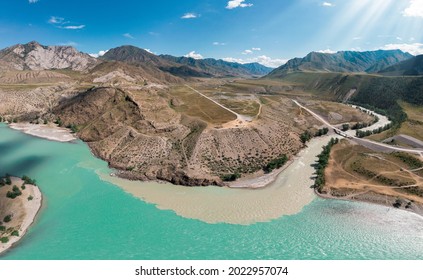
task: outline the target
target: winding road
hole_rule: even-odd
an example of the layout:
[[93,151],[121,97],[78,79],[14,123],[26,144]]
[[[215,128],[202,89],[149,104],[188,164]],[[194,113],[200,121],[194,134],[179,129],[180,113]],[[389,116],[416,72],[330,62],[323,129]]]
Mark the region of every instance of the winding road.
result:
[[[392,152],[398,151],[402,152],[406,152],[416,154],[423,158],[423,149],[413,149],[398,147],[396,147],[381,143],[373,141],[366,139],[355,137],[357,136],[348,135],[347,138],[354,141],[359,144],[367,147],[371,149],[379,148],[379,150],[382,149],[385,151]],[[315,118],[322,123],[335,131],[335,130],[339,131],[339,129],[332,125],[323,118],[306,107],[302,105],[297,101],[296,100],[292,100],[296,105],[310,113]],[[341,135],[344,137],[346,136]]]

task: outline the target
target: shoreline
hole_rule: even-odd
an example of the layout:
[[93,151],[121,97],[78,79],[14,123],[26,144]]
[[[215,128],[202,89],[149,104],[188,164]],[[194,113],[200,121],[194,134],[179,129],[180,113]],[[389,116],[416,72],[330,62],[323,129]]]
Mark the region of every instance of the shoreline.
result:
[[258,188],[244,187],[217,187],[213,186],[205,187],[189,187],[173,185],[166,183],[132,181],[108,174],[97,173],[102,180],[109,182],[135,197],[153,205],[157,208],[163,210],[170,210],[181,217],[194,219],[213,224],[219,223],[247,225],[274,220],[283,216],[294,215],[302,211],[304,207],[312,202],[316,197],[311,187],[314,182],[313,175],[315,171],[313,166],[322,148],[332,136],[317,137],[309,142],[307,146],[298,153],[290,162],[280,169],[274,171],[263,181],[261,177],[241,182],[245,186],[251,186],[251,180],[262,184],[268,182],[265,187]]
[[315,193],[319,198],[331,200],[339,200],[353,202],[358,202],[371,204],[376,205],[384,206],[390,209],[393,209],[405,211],[415,214],[423,218],[423,205],[419,204],[417,204],[418,206],[414,208],[398,208],[394,207],[392,203],[387,203],[388,201],[391,202],[395,200],[397,198],[391,197],[389,198],[392,200],[387,200],[386,202],[382,202],[382,197],[384,197],[383,195],[379,194],[366,194],[373,198],[374,199],[366,199],[352,196],[354,197],[351,198],[339,197],[328,194],[324,194],[320,193],[316,190],[314,190]]
[[[0,256],[6,253],[19,243],[34,223],[38,215],[42,208],[43,200],[42,194],[38,186],[27,184],[26,187],[27,194],[33,197],[33,199],[26,201],[26,197],[24,200],[25,202],[23,205],[22,210],[24,213],[24,217],[19,227],[19,236],[10,236],[8,243],[0,243]],[[20,185],[24,181],[18,177],[11,177],[12,181],[12,185]]]
[[64,142],[70,142],[78,139],[71,133],[69,129],[55,126],[51,125],[53,124],[48,125],[42,124],[18,123],[9,123],[8,126],[9,128],[20,131],[26,134],[40,138],[46,139],[51,141]]

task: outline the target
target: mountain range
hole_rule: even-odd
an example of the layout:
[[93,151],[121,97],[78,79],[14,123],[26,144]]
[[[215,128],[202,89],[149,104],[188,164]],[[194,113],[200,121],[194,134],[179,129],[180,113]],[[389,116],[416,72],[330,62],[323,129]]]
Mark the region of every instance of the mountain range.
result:
[[400,50],[383,50],[359,52],[355,51],[340,51],[336,53],[328,53],[312,52],[302,58],[293,58],[283,65],[275,69],[256,63],[243,64],[210,58],[204,59],[196,59],[188,57],[178,57],[170,55],[156,55],[146,50],[133,46],[123,46],[111,49],[98,59],[81,52],[70,46],[44,46],[34,41],[26,44],[19,44],[0,50],[0,70],[18,71],[29,70],[56,70],[64,69],[77,71],[94,72],[98,70],[107,71],[116,68],[127,74],[131,72],[137,72],[147,79],[156,81],[175,82],[180,79],[199,78],[213,78],[234,77],[249,78],[253,77],[280,78],[287,74],[295,72],[327,72],[350,73],[368,73],[392,76],[399,75],[421,75],[423,71],[423,56],[413,56]]
[[289,73],[296,72],[315,72],[366,73],[378,73],[379,71],[413,57],[411,54],[398,50],[378,50],[376,51],[368,51],[364,52],[350,51],[342,51],[335,53],[328,53],[312,52],[303,58],[295,58],[288,61],[287,63],[272,71],[268,76],[274,78],[281,77]]

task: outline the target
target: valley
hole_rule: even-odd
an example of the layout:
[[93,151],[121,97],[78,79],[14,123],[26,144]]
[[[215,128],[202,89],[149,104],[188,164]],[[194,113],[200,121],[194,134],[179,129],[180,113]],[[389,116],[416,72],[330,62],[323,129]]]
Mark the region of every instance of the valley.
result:
[[[124,46],[112,49],[101,59],[94,59],[82,53],[61,64],[50,66],[51,52],[77,52],[68,48],[43,47],[34,41],[23,47],[19,45],[6,50],[0,56],[3,60],[24,65],[0,74],[0,117],[7,122],[27,122],[68,128],[89,145],[95,155],[107,161],[120,177],[135,180],[160,180],[185,186],[237,185],[231,181],[254,182],[255,178],[265,178],[268,166],[279,160],[290,162],[308,143],[301,138],[306,133],[314,137],[326,127],[330,135],[346,126],[347,130],[358,125],[374,130],[372,124],[387,115],[392,123],[385,120],[375,130],[389,124],[393,128],[368,136],[370,140],[355,138],[356,131],[346,131],[351,141],[379,152],[412,151],[412,147],[395,148],[372,141],[382,141],[392,136],[404,134],[422,140],[419,131],[419,109],[410,103],[419,104],[421,98],[403,90],[408,87],[412,91],[418,91],[421,79],[417,77],[385,77],[377,73],[382,66],[377,66],[382,56],[384,62],[393,65],[412,56],[398,51],[354,53],[348,52],[331,55],[315,53],[301,60],[295,59],[259,79],[253,77],[271,69],[244,66],[213,60],[176,59],[170,56],[157,56],[142,49],[131,46]],[[40,50],[47,60],[37,64],[13,57],[13,53],[20,53],[23,49],[29,51],[28,56]],[[354,108],[345,103],[358,104],[382,114],[378,115]],[[336,69],[328,65],[324,71],[315,70],[323,63],[338,65]],[[402,138],[393,138],[390,144],[398,144]],[[354,56],[360,57],[353,64],[348,59]],[[50,69],[58,65],[65,65],[63,69]],[[366,63],[356,64],[361,59]],[[387,86],[391,88],[386,95]],[[10,127],[19,127],[18,123]]]

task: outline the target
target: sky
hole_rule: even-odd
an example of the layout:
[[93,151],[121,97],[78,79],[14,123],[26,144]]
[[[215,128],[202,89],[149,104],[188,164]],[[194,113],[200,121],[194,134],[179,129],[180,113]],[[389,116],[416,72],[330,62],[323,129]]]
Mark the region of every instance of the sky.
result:
[[271,67],[277,67],[293,57],[302,57],[311,51],[332,52],[343,50],[353,50],[360,51],[382,49],[401,49],[414,55],[423,54],[423,0],[230,0],[100,0],[0,0],[0,49],[16,44],[37,41],[44,45],[70,45],[86,53],[100,55],[109,49],[123,45],[132,45],[146,49],[156,54],[169,54],[177,56],[188,56],[196,58],[217,58],[243,63],[258,62]]

